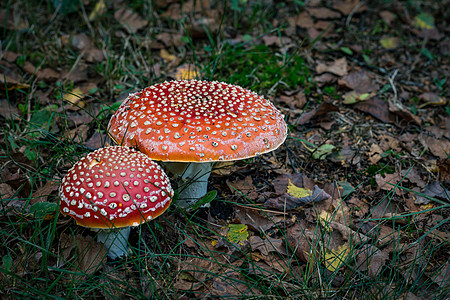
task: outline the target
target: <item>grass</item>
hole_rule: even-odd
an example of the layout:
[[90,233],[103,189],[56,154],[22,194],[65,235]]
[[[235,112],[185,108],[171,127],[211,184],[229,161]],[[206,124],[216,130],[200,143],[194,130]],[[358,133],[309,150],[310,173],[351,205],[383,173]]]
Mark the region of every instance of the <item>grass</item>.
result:
[[[225,220],[211,221],[203,209],[188,213],[171,208],[160,218],[134,229],[130,241],[130,256],[116,261],[109,261],[94,243],[95,233],[77,226],[70,220],[61,217],[55,204],[59,201],[56,188],[44,191],[45,201],[35,203],[37,193],[49,182],[58,185],[68,168],[91,149],[69,135],[72,120],[63,96],[72,93],[77,84],[72,81],[48,83],[24,72],[24,75],[33,88],[5,90],[3,96],[8,102],[18,104],[21,120],[6,119],[0,134],[2,173],[11,176],[18,175],[12,194],[3,189],[0,207],[0,257],[0,295],[12,298],[49,298],[60,299],[111,298],[148,298],[169,299],[202,296],[232,298],[312,299],[327,298],[405,299],[412,293],[428,298],[442,298],[450,293],[448,281],[440,286],[430,278],[441,273],[447,261],[449,242],[434,235],[437,228],[443,233],[448,223],[448,204],[432,197],[434,207],[428,210],[381,217],[368,215],[358,220],[345,220],[344,226],[352,231],[345,249],[336,250],[335,242],[344,239],[336,224],[338,217],[346,214],[344,205],[338,205],[328,217],[302,228],[294,242],[287,229],[290,218],[279,222],[278,215],[259,209],[259,214],[273,224],[266,230],[246,229],[264,242],[258,251],[250,251],[247,244],[231,243],[225,238],[224,231],[228,224]],[[186,35],[187,44],[168,49],[198,67],[201,78],[224,81],[244,86],[262,94],[273,96],[284,90],[304,90],[306,94],[316,91],[310,69],[299,49],[283,51],[261,44],[261,36],[280,32],[282,26],[275,28],[267,20],[267,10],[246,2],[232,1],[233,5],[220,22],[254,33],[244,42],[232,43],[209,31],[204,39],[194,41]],[[107,58],[87,71],[95,78],[101,78],[100,94],[88,95],[84,110],[93,118],[91,131],[105,133],[110,114],[118,107],[117,99],[138,87],[165,80],[169,70],[164,70],[158,75],[153,66],[163,63],[154,50],[145,50],[142,41],[165,29],[176,30],[179,24],[169,18],[151,17],[150,31],[138,36],[118,37],[123,29],[108,11],[102,18],[89,22],[83,17],[82,8],[78,7],[72,13],[81,19],[79,27],[96,38],[96,46],[104,50]],[[17,64],[23,67],[27,62],[57,69],[62,67],[75,68],[80,62],[80,54],[69,47],[61,46],[60,39],[76,30],[62,13],[53,14],[52,2],[9,1],[1,6],[10,12],[14,4],[21,8],[29,23],[26,30],[3,30],[4,48],[21,54]],[[235,196],[221,190],[212,205],[220,208],[235,206]],[[389,173],[392,166],[380,164],[367,169],[371,176],[360,183],[370,187],[374,174]],[[395,212],[393,192],[372,200],[371,206],[385,205]],[[41,104],[34,93],[39,89],[51,90],[52,104]],[[148,3],[136,2],[135,11],[152,11]],[[242,196],[239,204],[255,210],[255,203]],[[431,220],[430,212],[442,211],[442,220]],[[333,86],[324,90],[335,98],[337,91]],[[301,10],[302,1],[294,1],[295,10]],[[250,10],[250,15],[244,23],[240,22]],[[54,16],[47,24],[43,16]],[[303,210],[295,216],[306,217]],[[215,295],[208,294],[212,285]],[[7,205],[17,205],[15,210]]]

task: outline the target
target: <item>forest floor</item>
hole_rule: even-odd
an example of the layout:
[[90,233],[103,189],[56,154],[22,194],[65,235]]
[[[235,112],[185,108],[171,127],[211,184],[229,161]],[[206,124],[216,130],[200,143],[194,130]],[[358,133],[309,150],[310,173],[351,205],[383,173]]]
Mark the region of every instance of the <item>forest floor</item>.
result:
[[[31,1],[20,0],[0,2],[0,147],[1,174],[0,193],[0,294],[1,298],[131,298],[188,299],[192,298],[353,299],[441,299],[450,298],[450,120],[449,115],[450,1],[362,1],[358,0],[300,1],[214,1],[210,0],[164,1]],[[70,167],[89,152],[112,143],[107,134],[108,120],[127,95],[145,87],[168,80],[194,78],[227,82],[250,89],[272,101],[285,116],[289,131],[286,142],[276,151],[243,161],[214,164],[208,189],[218,192],[210,207],[186,212],[173,205],[158,219],[132,229],[129,245],[131,255],[114,261],[107,258],[105,246],[94,241],[96,233],[59,214],[58,186]]]

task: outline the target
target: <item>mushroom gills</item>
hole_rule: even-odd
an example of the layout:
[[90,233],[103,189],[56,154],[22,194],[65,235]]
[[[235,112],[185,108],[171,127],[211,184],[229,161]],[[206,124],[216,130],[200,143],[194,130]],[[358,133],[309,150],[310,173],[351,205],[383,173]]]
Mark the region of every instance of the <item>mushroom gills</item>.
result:
[[[194,204],[207,193],[208,180],[211,173],[212,163],[208,162],[200,163],[164,162],[163,164],[166,170],[172,173],[176,177],[178,177],[178,186],[179,194],[177,202],[177,205],[182,208],[186,208]],[[205,207],[209,207],[209,202],[203,206]]]

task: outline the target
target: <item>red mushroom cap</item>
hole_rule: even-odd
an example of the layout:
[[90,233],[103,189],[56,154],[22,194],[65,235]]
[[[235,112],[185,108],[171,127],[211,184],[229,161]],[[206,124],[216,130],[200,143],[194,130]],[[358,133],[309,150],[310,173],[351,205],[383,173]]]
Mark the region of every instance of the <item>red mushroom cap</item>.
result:
[[62,214],[70,216],[75,219],[78,225],[93,228],[115,228],[131,226],[136,226],[160,215],[170,206],[173,191],[167,176],[159,165],[154,162],[146,155],[128,147],[114,146],[101,148],[89,154],[72,167],[63,179],[59,192],[61,199],[60,210]]
[[255,93],[238,86],[225,83],[193,80],[183,80],[160,83],[146,88],[129,96],[122,104],[110,120],[109,127],[110,134],[118,144],[136,147],[153,159],[165,161],[192,162],[229,161],[247,158],[274,150],[284,142],[287,134],[287,126],[281,113],[274,107],[272,103]]

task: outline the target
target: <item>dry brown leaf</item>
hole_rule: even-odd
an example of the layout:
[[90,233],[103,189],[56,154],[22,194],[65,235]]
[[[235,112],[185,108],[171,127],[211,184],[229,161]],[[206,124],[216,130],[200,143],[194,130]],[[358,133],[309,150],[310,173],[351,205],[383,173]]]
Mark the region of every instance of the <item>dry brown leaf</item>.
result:
[[438,139],[435,138],[430,136],[425,133],[421,132],[418,138],[423,147],[427,149],[435,156],[443,160],[447,158],[450,153],[450,141],[444,138]]
[[368,271],[368,275],[373,279],[378,278],[379,274],[389,258],[388,254],[369,244],[365,244],[362,248],[357,250],[357,252],[353,254],[356,258],[357,266],[358,270],[363,271]]
[[[400,181],[402,178],[401,174],[397,172],[393,173],[395,174],[385,174],[385,176],[384,177],[379,174],[376,174],[375,178],[377,183],[380,188],[380,189],[389,191],[393,189]],[[396,191],[400,189],[398,188],[397,187]]]
[[310,122],[316,125],[320,126],[325,129],[329,129],[334,122],[335,122],[332,117],[332,112],[340,111],[338,107],[332,104],[327,102],[323,102],[317,107],[311,111],[304,113],[293,123],[297,125],[302,125],[306,124]]
[[391,111],[390,113],[388,104],[384,101],[376,97],[375,97],[366,101],[362,101],[355,104],[354,107],[362,111],[371,115],[381,121],[385,123],[394,123],[396,119],[394,114]]
[[380,146],[374,143],[374,144],[371,145],[368,155],[369,155],[369,159],[372,164],[374,164],[378,163],[379,159],[380,161],[382,157],[381,155],[384,151],[382,150]]
[[380,16],[383,20],[388,26],[391,26],[393,22],[396,18],[396,15],[394,13],[384,10],[386,11],[381,11],[379,14]]
[[129,33],[135,33],[140,29],[142,28],[148,24],[148,20],[145,20],[132,10],[125,7],[119,9],[114,13],[114,17],[118,22],[122,24]]
[[17,58],[21,56],[20,54],[10,51],[4,51],[3,54],[2,58],[11,63],[14,63],[17,59]]
[[185,260],[179,262],[179,270],[187,273],[191,275],[193,279],[199,282],[206,282],[209,278],[214,276],[218,269],[219,265],[213,261],[206,258],[195,257],[193,258],[189,258]]
[[312,17],[319,19],[333,19],[338,18],[342,15],[338,12],[337,12],[325,7],[307,7],[306,10]]
[[257,210],[243,207],[237,207],[235,213],[235,218],[239,223],[247,225],[252,230],[265,232],[270,229],[274,227],[275,225],[283,220],[283,218],[279,216],[269,216],[265,214],[261,213]]
[[359,93],[369,93],[378,90],[379,86],[371,79],[366,71],[362,70],[363,71],[352,72],[344,76],[338,80],[338,85],[342,85],[355,91]]
[[230,188],[231,192],[237,195],[243,195],[251,200],[255,201],[259,196],[253,183],[252,177],[250,176],[246,176],[243,180],[239,179],[235,181],[226,180],[226,185]]
[[337,0],[333,1],[333,8],[339,11],[346,16],[350,15],[352,13],[359,13],[364,11],[368,8],[359,1],[361,0]]
[[269,254],[269,252],[275,252],[279,254],[285,255],[287,254],[284,246],[283,245],[283,240],[274,238],[268,237],[265,239],[263,239],[258,236],[251,236],[249,241],[252,251],[260,251],[263,256],[267,257]]
[[59,184],[53,181],[49,180],[48,180],[45,185],[38,189],[37,190],[37,191],[32,194],[32,197],[30,201],[31,204],[34,204],[38,202],[47,202],[48,200],[48,196],[52,193],[58,190],[59,186]]
[[92,274],[101,268],[106,261],[106,257],[107,251],[104,245],[101,243],[94,241],[92,237],[84,237],[79,234],[74,236],[68,234],[62,233],[60,237],[60,248],[61,254],[59,258],[58,266],[64,265],[67,262],[71,262],[73,270],[87,275]]
[[7,100],[0,100],[0,115],[7,120],[11,119],[14,120],[18,120],[19,118],[19,114],[18,109]]
[[262,294],[257,288],[250,285],[246,284],[242,274],[238,272],[231,269],[228,269],[222,273],[216,275],[213,280],[211,293],[214,296],[222,298],[243,297],[249,297],[252,295],[257,296]]
[[309,28],[313,26],[314,25],[314,21],[306,11],[302,11],[298,16],[294,17],[290,21],[291,26],[295,26],[295,25],[302,28]]
[[348,70],[347,60],[344,56],[343,58],[338,59],[331,63],[327,63],[327,64],[319,62],[315,69],[318,74],[321,74],[326,72],[341,76],[347,75],[347,68]]

